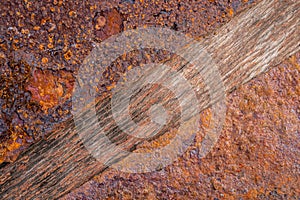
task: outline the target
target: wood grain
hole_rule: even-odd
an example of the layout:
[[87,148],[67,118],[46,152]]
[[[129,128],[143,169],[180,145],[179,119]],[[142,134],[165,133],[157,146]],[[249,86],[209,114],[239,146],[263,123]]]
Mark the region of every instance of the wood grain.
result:
[[[223,82],[227,92],[232,91],[235,87],[248,81],[281,61],[299,50],[300,32],[300,1],[278,1],[264,0],[252,8],[244,12],[237,16],[227,24],[221,28],[213,35],[200,42],[211,55],[219,68]],[[74,124],[72,118],[70,120],[62,124],[58,131],[51,133],[47,139],[38,142],[34,144],[21,154],[17,161],[11,164],[4,166],[0,169],[0,199],[56,199],[64,195],[106,169],[106,166],[100,163],[94,158],[90,154],[84,146],[82,141],[74,129]],[[109,135],[110,139],[119,144],[128,141],[128,136],[124,135],[115,126],[107,125],[110,130]],[[105,118],[105,114],[101,115],[101,113],[107,113],[110,108],[109,104],[110,98],[102,97],[96,105],[100,114],[100,120],[109,122],[112,119]],[[186,62],[177,58],[166,62],[166,64],[173,66],[178,66],[178,70],[183,70],[189,66]],[[202,98],[200,101],[200,109],[202,110],[208,107],[210,103],[209,97],[202,90]],[[139,140],[133,139],[124,146],[129,150],[133,149]],[[197,55],[198,51],[192,44],[189,50],[189,55]],[[110,162],[116,162],[126,156],[126,154],[114,157]],[[199,78],[200,74],[190,74],[191,81]],[[172,119],[172,126],[176,126],[178,116]],[[166,92],[167,101],[172,95]],[[82,113],[82,118],[85,118],[86,113]],[[212,103],[214,103],[219,100],[215,98]],[[86,127],[82,127],[82,131],[86,131]],[[143,93],[139,96],[147,95],[147,93]],[[164,135],[164,130],[159,133]]]

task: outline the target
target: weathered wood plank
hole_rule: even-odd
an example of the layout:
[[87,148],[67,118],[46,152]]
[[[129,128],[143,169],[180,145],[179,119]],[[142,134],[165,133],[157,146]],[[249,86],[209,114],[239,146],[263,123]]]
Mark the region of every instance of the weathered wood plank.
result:
[[[288,56],[299,50],[300,32],[300,1],[277,1],[265,0],[255,6],[249,10],[237,16],[227,24],[218,30],[216,34],[202,41],[204,45],[211,54],[220,71],[227,92],[229,92],[235,87],[250,80],[252,78],[265,71],[270,67],[278,63]],[[55,199],[67,193],[103,171],[107,168],[91,156],[84,146],[79,136],[74,130],[74,122],[71,120],[61,125],[63,126],[60,130],[51,134],[47,139],[36,143],[23,152],[16,162],[0,169],[0,195],[1,199]],[[101,113],[109,109],[109,98],[103,98],[97,105]],[[117,130],[112,132],[111,137],[118,142],[127,142],[128,139],[120,137],[120,132]],[[176,59],[167,62],[167,63],[182,68],[188,67],[184,61]],[[209,97],[203,95],[200,107],[202,110],[209,106]],[[129,144],[124,145],[129,149],[135,145],[139,140],[132,139]],[[188,53],[192,55],[197,55],[198,51],[191,45]],[[194,79],[201,78],[199,74],[191,74],[190,78]],[[111,162],[116,162],[119,157],[115,157]],[[175,127],[177,118],[174,118],[173,122]],[[147,97],[147,93],[139,95]],[[82,116],[84,119],[84,112]]]

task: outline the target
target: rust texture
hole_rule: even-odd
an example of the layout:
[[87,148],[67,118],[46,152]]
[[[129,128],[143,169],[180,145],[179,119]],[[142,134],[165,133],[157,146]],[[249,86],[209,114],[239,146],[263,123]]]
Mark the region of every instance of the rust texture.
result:
[[[81,2],[54,0],[49,0],[40,2],[25,0],[20,2],[16,1],[5,1],[0,4],[1,13],[0,26],[0,42],[1,70],[13,72],[15,63],[20,63],[27,66],[27,71],[13,76],[6,73],[1,73],[7,78],[1,77],[1,91],[11,90],[8,81],[15,87],[15,95],[27,95],[22,101],[19,96],[10,108],[8,102],[13,100],[9,95],[1,95],[0,100],[2,106],[0,120],[0,142],[0,163],[14,161],[19,152],[32,142],[43,138],[56,128],[57,124],[70,118],[71,103],[69,98],[74,77],[82,61],[92,49],[94,42],[101,42],[110,36],[126,30],[142,26],[152,26],[156,25],[165,26],[175,30],[181,31],[195,38],[202,38],[229,20],[234,14],[250,5],[253,1],[213,1],[188,2],[180,1],[88,1]],[[119,59],[106,70],[106,78],[100,86],[100,92],[109,91],[118,79],[118,73],[143,63],[163,60],[171,56],[166,52],[146,50],[145,52],[132,52]],[[11,127],[13,118],[20,122],[17,129]],[[24,79],[21,84],[15,77]]]
[[[22,151],[29,145],[60,129],[59,125],[70,118],[71,103],[70,99],[76,73],[82,61],[91,50],[94,42],[100,42],[117,33],[140,26],[160,25],[181,31],[195,38],[200,39],[210,34],[244,8],[251,6],[255,2],[245,0],[222,1],[214,0],[186,2],[182,1],[137,1],[131,0],[106,2],[88,1],[81,2],[71,1],[50,0],[41,2],[26,0],[20,2],[14,1],[1,2],[0,37],[0,104],[1,108],[0,119],[0,163],[13,162]],[[184,199],[188,198],[201,199],[241,199],[298,199],[300,194],[299,187],[299,158],[300,83],[300,57],[298,53],[265,74],[240,87],[229,95],[227,101],[228,108],[226,122],[219,141],[213,151],[204,159],[197,158],[198,146],[210,121],[210,110],[205,110],[201,116],[201,127],[194,144],[179,160],[169,167],[156,172],[145,174],[126,174],[111,170],[107,170],[62,199]],[[145,52],[133,52],[120,58],[105,70],[105,78],[99,86],[99,98],[103,97],[109,90],[113,88],[121,73],[143,63],[166,60],[171,54],[161,51],[146,50]],[[163,144],[168,141],[168,135],[155,142],[143,143],[139,147],[147,150]],[[19,167],[20,172],[26,168]]]
[[[201,113],[201,127],[193,144],[184,155],[171,165],[156,172],[141,174],[129,174],[110,169],[95,178],[61,199],[69,200],[76,199],[241,199],[298,199],[300,192],[299,181],[300,147],[299,143],[300,117],[300,53],[298,53],[281,64],[246,84],[241,86],[227,96],[227,115],[225,124],[218,143],[208,155],[202,159],[198,157],[201,142],[209,125],[211,118],[210,108]],[[170,134],[150,143],[145,143],[137,147],[150,150],[168,142]]]

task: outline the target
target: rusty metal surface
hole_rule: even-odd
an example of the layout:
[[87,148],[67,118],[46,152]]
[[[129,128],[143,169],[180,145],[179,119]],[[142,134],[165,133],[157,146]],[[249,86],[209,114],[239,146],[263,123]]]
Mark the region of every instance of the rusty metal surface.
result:
[[[122,31],[142,26],[165,26],[175,30],[181,31],[195,38],[199,39],[210,33],[233,16],[235,12],[240,11],[250,5],[254,1],[227,1],[223,0],[217,1],[195,1],[191,2],[177,1],[88,1],[81,2],[56,0],[38,1],[24,0],[20,2],[16,1],[7,1],[1,2],[0,37],[1,90],[0,101],[1,108],[0,123],[0,162],[13,162],[19,153],[31,143],[42,138],[57,128],[57,124],[71,117],[71,104],[70,97],[73,87],[74,78],[81,63],[92,49],[94,42],[101,42],[109,37]],[[160,61],[170,57],[170,53],[159,51],[146,50],[145,52],[132,52],[119,59],[106,69],[105,78],[99,86],[99,96],[110,90],[118,79],[118,73],[147,62]]]
[[[300,192],[299,180],[300,176],[300,162],[299,158],[300,152],[300,97],[300,52],[271,70],[233,91],[227,98],[227,115],[224,127],[217,145],[213,149],[205,158],[201,159],[198,155],[202,138],[209,126],[211,115],[209,108],[200,115],[201,127],[193,144],[184,155],[171,165],[156,172],[137,174],[132,174],[120,172],[113,169],[109,169],[62,199],[70,200],[75,199],[298,199]],[[137,148],[153,149],[169,140],[168,136],[162,136],[159,140],[149,144],[144,144]]]
[[[16,1],[0,2],[1,17],[0,22],[0,104],[1,108],[0,119],[0,162],[13,162],[17,156],[26,146],[57,128],[56,125],[70,117],[71,103],[70,98],[75,76],[81,62],[93,47],[93,42],[101,42],[113,34],[140,26],[160,25],[183,32],[197,39],[201,39],[229,20],[237,12],[251,5],[255,1],[239,0],[206,0],[186,2],[182,1],[136,1],[132,0],[118,1],[87,1],[79,2],[73,1],[49,0],[41,2],[26,0],[20,2]],[[299,86],[300,74],[300,58],[299,53],[269,72],[242,86],[228,96],[228,107],[226,123],[218,143],[212,152],[204,160],[197,157],[198,146],[211,119],[209,109],[202,113],[200,130],[193,146],[174,164],[157,172],[145,174],[127,174],[108,170],[63,199],[167,199],[171,198],[178,199],[192,198],[197,199],[235,199],[239,198],[248,199],[298,199],[300,193],[299,178],[300,171],[299,150],[300,90]],[[106,70],[106,78],[99,87],[100,96],[111,89],[118,78],[117,72],[121,72],[139,64],[169,58],[170,54],[163,52],[155,52],[148,50],[142,53],[133,52],[119,59]],[[165,135],[157,142],[141,144],[140,148],[150,149],[169,140]]]

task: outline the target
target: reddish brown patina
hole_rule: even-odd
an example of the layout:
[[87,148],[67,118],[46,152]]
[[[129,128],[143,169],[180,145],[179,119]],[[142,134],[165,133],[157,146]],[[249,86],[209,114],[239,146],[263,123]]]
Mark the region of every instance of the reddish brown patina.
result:
[[[62,199],[65,199],[154,199],[267,199],[297,199],[300,193],[299,182],[299,160],[300,100],[300,52],[271,70],[233,91],[227,98],[227,114],[225,124],[218,143],[208,155],[202,159],[198,157],[201,141],[209,125],[211,118],[210,109],[204,111],[200,116],[201,126],[193,144],[184,155],[171,165],[159,171],[141,174],[129,174],[110,169],[95,178]],[[139,148],[153,149],[165,144],[169,139],[167,134],[155,141],[142,144]]]
[[[104,1],[67,1],[57,0],[40,2],[25,0],[20,2],[16,1],[6,1],[0,3],[1,16],[0,21],[0,104],[1,108],[0,119],[0,162],[13,162],[19,154],[26,146],[54,130],[57,124],[70,118],[71,102],[70,98],[76,74],[82,62],[92,49],[94,42],[100,42],[121,31],[143,26],[165,26],[177,31],[181,31],[197,39],[201,39],[215,30],[244,8],[249,7],[257,1],[239,0],[222,0],[180,1],[146,1],[140,0]],[[300,194],[299,177],[299,161],[300,87],[300,57],[299,53],[265,74],[240,87],[229,95],[227,101],[228,108],[226,122],[219,141],[211,153],[202,159],[198,158],[199,144],[211,119],[210,110],[205,110],[200,116],[201,126],[194,143],[185,154],[173,164],[159,171],[145,174],[127,174],[111,170],[106,171],[64,198],[69,199],[184,199],[188,198],[201,199],[257,199],[298,199]],[[145,52],[135,51],[121,57],[105,70],[103,81],[99,85],[99,96],[109,91],[119,78],[119,74],[143,63],[165,60],[172,55],[163,51],[145,50]],[[139,148],[150,149],[155,148],[168,142],[170,135],[166,135],[153,142],[140,144]]]
[[[9,118],[7,113],[2,114],[0,119],[1,129],[0,162],[9,162],[14,159],[10,158],[10,145],[14,144],[17,149],[22,146],[15,143],[14,135],[27,135],[30,141],[40,138],[52,131],[56,124],[69,118],[71,109],[70,98],[72,83],[81,63],[92,49],[94,42],[100,42],[121,31],[143,26],[165,26],[177,31],[181,31],[195,38],[200,39],[229,20],[234,13],[250,6],[253,2],[234,0],[236,1],[202,1],[198,2],[170,1],[156,1],[152,2],[142,1],[86,1],[82,3],[71,1],[61,1],[55,0],[42,2],[24,1],[20,4],[18,1],[1,2],[2,15],[0,22],[1,33],[0,42],[1,70],[13,70],[13,62],[20,62],[28,66],[28,70],[17,75],[24,78],[23,84],[18,84],[18,79],[10,77],[11,84],[15,85],[15,94],[24,93],[29,96],[27,104],[22,100],[15,101],[13,107],[9,108]],[[118,79],[119,73],[144,63],[161,61],[169,58],[171,54],[163,51],[146,50],[145,52],[131,52],[116,60],[105,72],[105,78],[100,85],[100,95],[113,87]],[[10,129],[12,116],[18,116],[22,122],[19,131]],[[9,100],[9,96],[0,96],[1,105],[6,105]],[[1,90],[9,89],[9,86],[2,86]],[[6,80],[1,82],[6,85]]]

